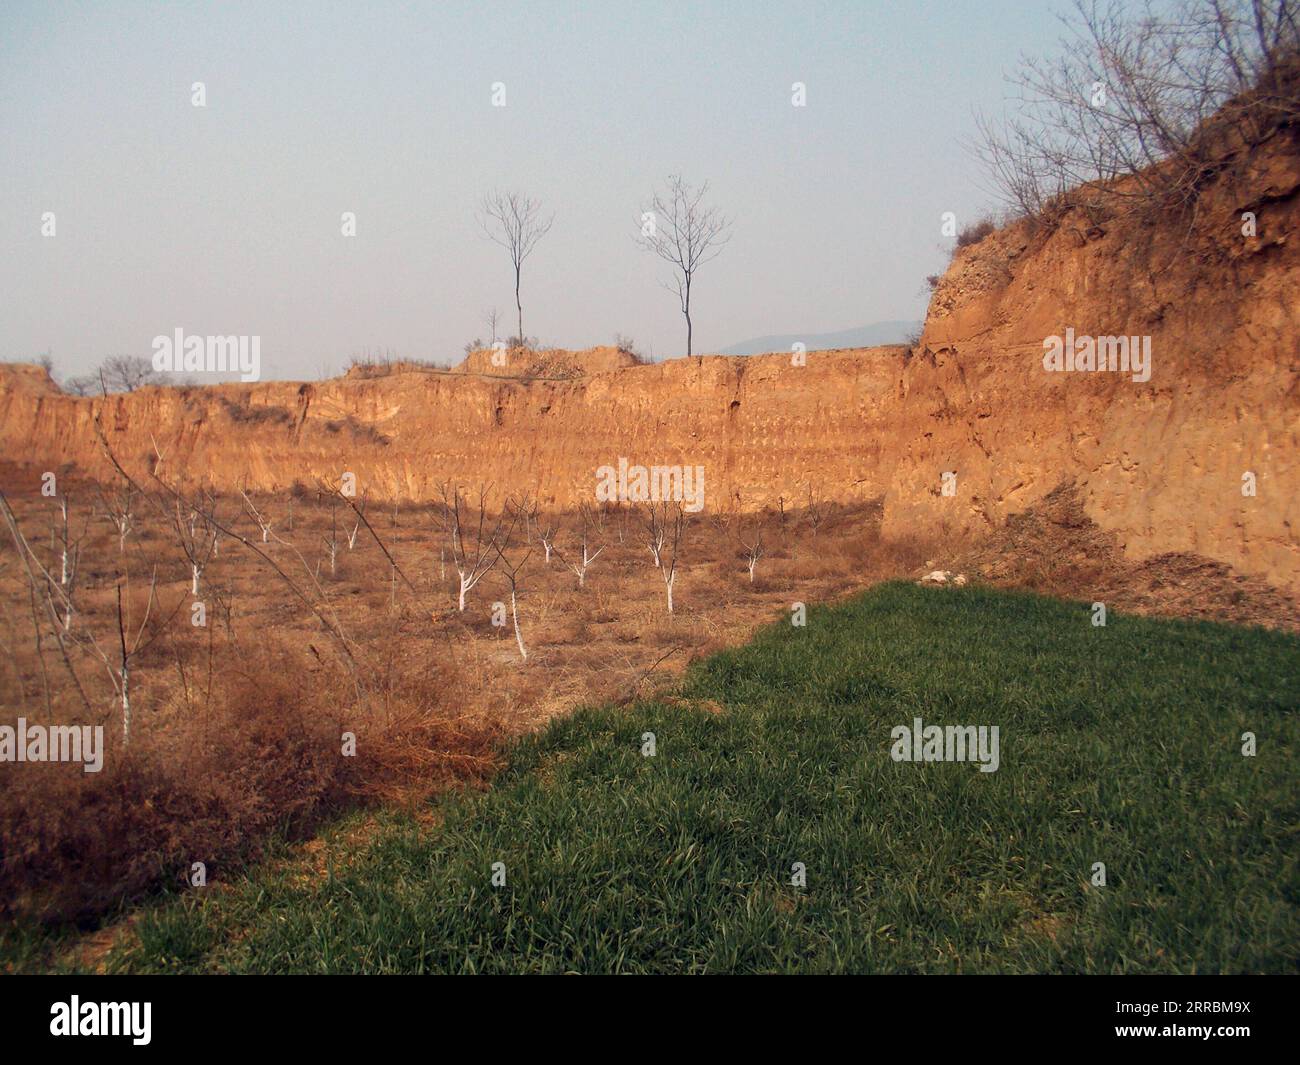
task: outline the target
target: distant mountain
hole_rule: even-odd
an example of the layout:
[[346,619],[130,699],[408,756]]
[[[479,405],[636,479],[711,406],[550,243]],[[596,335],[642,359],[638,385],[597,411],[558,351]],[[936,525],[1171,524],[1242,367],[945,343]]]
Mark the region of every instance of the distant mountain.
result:
[[837,332],[778,335],[765,336],[744,341],[719,349],[716,353],[730,355],[745,355],[789,351],[794,343],[804,343],[808,351],[842,348],[861,348],[900,343],[912,333],[919,331],[922,323],[918,321],[890,321],[875,323]]

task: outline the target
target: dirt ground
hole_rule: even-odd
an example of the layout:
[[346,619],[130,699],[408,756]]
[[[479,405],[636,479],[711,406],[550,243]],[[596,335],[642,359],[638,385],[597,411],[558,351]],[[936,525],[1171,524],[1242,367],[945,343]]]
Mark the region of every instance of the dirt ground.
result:
[[[514,530],[508,562],[528,555],[517,581],[519,628],[529,657],[520,657],[501,559],[467,594],[465,611],[457,610],[458,575],[440,505],[359,503],[369,527],[342,501],[310,488],[276,497],[216,497],[207,501],[217,522],[252,545],[221,534],[195,597],[172,498],[134,497],[132,527],[122,543],[107,510],[120,491],[65,477],[58,498],[41,497],[39,475],[8,466],[0,483],[27,540],[55,578],[61,572],[61,498],[68,498],[71,551],[78,558],[69,592],[74,605],[71,662],[94,707],[113,706],[118,584],[128,589],[127,620],[142,618],[149,582],[157,575],[148,631],[159,633],[132,664],[133,728],[144,731],[165,724],[198,676],[234,669],[271,636],[315,671],[339,655],[339,639],[308,605],[314,601],[365,663],[393,675],[422,675],[435,664],[449,682],[440,694],[465,719],[487,717],[514,735],[584,702],[629,699],[679,674],[690,660],[744,640],[759,626],[790,614],[794,602],[816,605],[891,578],[912,577],[935,566],[967,573],[970,579],[1105,603],[1114,609],[1293,628],[1299,624],[1295,601],[1262,581],[1198,556],[1172,554],[1133,563],[1085,516],[1076,491],[1066,484],[976,546],[884,543],[879,537],[879,504],[751,515],[688,515],[677,554],[673,613],[668,612],[663,568],[654,565],[643,508],[606,506],[587,515],[590,564],[580,584],[583,516],[537,514]],[[7,529],[0,550],[0,592],[6,648],[0,706],[6,714],[30,711],[46,697],[60,718],[76,719],[76,700],[56,646],[48,635],[37,655],[29,583]],[[468,552],[476,512],[471,491],[462,502]],[[748,548],[761,535],[761,552],[750,580]],[[537,533],[555,526],[550,562]],[[205,603],[206,625],[192,624],[195,602]],[[271,525],[265,542],[253,508]],[[110,661],[83,646],[93,642]]]
[[1194,554],[1168,553],[1141,560],[1126,559],[1113,534],[1106,533],[1086,516],[1081,496],[1071,483],[1060,486],[1036,505],[1009,519],[995,534],[975,546],[955,553],[946,568],[965,571],[970,578],[1004,586],[1031,588],[1044,593],[1106,604],[1106,608],[1146,615],[1193,618],[1300,631],[1300,603],[1260,577],[1244,575],[1219,562]]
[[[668,686],[693,659],[743,642],[760,626],[888,579],[916,578],[933,567],[966,573],[971,581],[1025,587],[1127,610],[1296,628],[1296,603],[1267,585],[1204,559],[1175,555],[1131,563],[1084,515],[1074,490],[1063,487],[979,545],[887,542],[880,537],[880,506],[821,503],[787,513],[686,515],[674,555],[671,523],[656,566],[647,508],[611,505],[558,514],[535,512],[523,498],[511,513],[479,517],[472,485],[462,495],[459,551],[453,544],[446,507],[348,500],[319,485],[277,495],[213,496],[192,485],[140,484],[125,536],[117,525],[126,501],[125,484],[95,485],[64,471],[54,497],[41,495],[40,473],[3,467],[4,525],[0,548],[0,720],[103,725],[106,771],[88,775],[65,765],[0,764],[0,909],[50,918],[86,920],[185,872],[198,853],[216,876],[227,863],[257,856],[260,841],[283,831],[305,838],[324,817],[358,803],[412,803],[442,788],[483,785],[501,763],[502,740],[531,731],[580,705],[633,699]],[[464,569],[481,573],[459,610],[458,554]],[[121,699],[123,646],[127,649],[130,732]],[[670,613],[665,574],[675,574]],[[349,735],[357,756],[340,758]]]

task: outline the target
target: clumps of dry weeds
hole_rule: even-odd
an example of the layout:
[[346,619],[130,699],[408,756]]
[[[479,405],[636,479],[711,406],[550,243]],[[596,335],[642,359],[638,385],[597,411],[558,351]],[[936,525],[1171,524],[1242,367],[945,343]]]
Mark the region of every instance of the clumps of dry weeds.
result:
[[[140,616],[155,573],[158,599],[146,642],[133,660],[131,745],[125,750],[110,675],[92,654],[74,660],[88,700],[78,701],[51,648],[47,621],[40,626],[45,652],[32,642],[33,622],[16,566],[0,567],[0,627],[18,652],[0,675],[3,718],[105,725],[106,758],[102,773],[84,774],[80,765],[0,765],[0,912],[52,920],[93,918],[162,884],[184,885],[194,863],[203,861],[210,884],[265,850],[269,839],[306,835],[322,820],[358,804],[417,804],[439,790],[481,784],[495,772],[502,740],[531,730],[580,704],[626,701],[659,689],[701,654],[736,644],[798,602],[837,596],[905,569],[878,538],[879,503],[838,506],[810,499],[809,510],[700,517],[686,531],[675,612],[668,613],[661,570],[654,566],[641,512],[617,507],[583,513],[529,514],[535,546],[548,528],[556,553],[549,563],[538,549],[518,600],[530,657],[522,662],[511,629],[493,622],[511,589],[494,571],[458,611],[455,563],[429,506],[369,507],[376,533],[341,546],[331,567],[328,544],[338,539],[339,507],[320,489],[297,484],[288,492],[257,497],[256,508],[273,534],[233,499],[213,500],[232,528],[205,570],[197,598],[161,492],[144,499],[124,550],[105,515],[91,513],[73,631],[83,643],[113,644],[119,583],[131,617]],[[583,585],[563,562],[586,533],[601,550]],[[25,528],[43,529],[49,505],[30,494],[16,500]],[[761,525],[764,549],[751,581],[746,552]],[[207,625],[190,621],[198,598],[207,604]],[[355,757],[343,756],[344,733],[355,736]],[[96,499],[94,491],[73,484],[74,499]]]
[[[136,730],[126,751],[110,727],[105,729],[106,758],[100,773],[85,773],[80,764],[8,763],[0,767],[0,907],[6,914],[46,920],[89,920],[166,882],[183,887],[198,861],[211,882],[233,864],[255,859],[274,836],[298,837],[343,807],[374,802],[414,802],[441,788],[484,780],[496,767],[500,728],[488,720],[466,719],[439,699],[456,680],[442,665],[385,676],[362,662],[366,701],[358,702],[354,677],[338,663],[297,652],[273,639],[242,648],[236,665],[227,658],[208,690],[170,697],[151,726]],[[344,756],[344,733],[355,735],[355,756]]]

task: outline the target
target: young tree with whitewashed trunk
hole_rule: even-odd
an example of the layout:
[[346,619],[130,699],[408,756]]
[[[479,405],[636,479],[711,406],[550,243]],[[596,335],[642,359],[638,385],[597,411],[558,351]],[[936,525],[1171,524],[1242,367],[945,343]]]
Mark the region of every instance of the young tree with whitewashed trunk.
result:
[[73,617],[77,611],[74,600],[78,576],[80,575],[80,543],[78,542],[72,550],[71,564],[67,562],[65,553],[62,584],[64,612],[63,617],[63,625],[65,632],[71,629]]
[[239,489],[239,494],[243,496],[244,506],[244,512],[257,523],[257,528],[261,529],[261,542],[267,545],[270,540],[270,532],[276,523],[270,519],[270,515],[264,515],[257,507],[248,494],[243,489]]
[[[510,524],[499,539],[492,542],[500,564],[503,578],[509,588],[510,606],[515,637],[522,660],[527,662],[528,654],[522,635],[518,611],[518,601],[523,592],[521,584],[521,576],[533,552],[526,530],[529,517],[525,501],[522,505],[508,501],[507,506],[512,515]],[[507,553],[511,550],[513,536],[523,520],[524,528],[520,549],[512,555]]]
[[665,523],[656,517],[656,504],[650,502],[647,506],[647,516],[645,522],[645,528],[647,543],[655,568],[661,568],[661,559],[666,537]]
[[674,613],[674,601],[673,597],[679,553],[686,522],[686,515],[679,501],[671,504],[664,502],[650,507],[651,536],[656,539],[662,534],[659,563],[659,569],[665,585],[668,613]]
[[[155,568],[151,574],[147,601],[142,619],[138,627],[133,626],[129,617],[129,602],[123,606],[123,580],[119,579],[116,584],[117,649],[112,660],[88,632],[74,638],[75,645],[98,658],[106,668],[121,707],[124,748],[129,744],[133,715],[131,696],[132,661],[164,630],[165,626],[156,627],[154,633],[146,641],[145,636],[156,599],[157,572]],[[130,592],[130,572],[125,574],[126,591]],[[52,591],[55,585],[51,580],[50,584]],[[134,635],[129,634],[134,627]]]
[[135,516],[133,509],[134,486],[126,481],[120,490],[110,494],[104,492],[102,488],[97,489],[99,496],[112,523],[118,534],[120,555],[125,552],[125,539],[133,529]]
[[489,528],[486,504],[487,486],[480,486],[476,518],[466,518],[464,501],[459,487],[452,488],[445,483],[440,486],[441,508],[438,516],[459,579],[458,612],[465,612],[467,595],[498,562],[495,544],[501,530],[501,518]]
[[554,542],[557,530],[556,524],[553,518],[544,525],[539,523],[537,529],[537,536],[544,549],[544,562],[549,567],[554,549]]
[[338,545],[337,530],[337,497],[331,497],[331,506],[330,510],[331,522],[330,535],[321,539],[328,554],[330,565],[331,576],[336,576],[336,562]]
[[[71,613],[71,601],[54,576],[46,569],[20,529],[17,518],[4,495],[0,491],[0,513],[9,529],[29,586],[33,607],[31,618],[34,638],[39,651],[42,627],[35,605],[37,601],[43,601],[51,630],[59,647],[63,662],[87,712],[91,712],[91,704],[71,662],[69,647],[78,645],[75,635],[59,624],[56,600],[65,607],[65,620]],[[50,714],[52,707],[48,678],[45,684],[46,711]],[[99,650],[88,631],[82,641],[94,645],[95,651]]]
[[191,577],[191,595],[199,596],[203,572],[215,553],[219,531],[216,525],[206,517],[209,513],[216,519],[216,497],[201,497],[198,505],[188,509],[178,494],[173,500],[173,508],[170,515],[180,546],[190,565]]
[[60,557],[60,584],[66,586],[69,581],[69,534],[68,501],[66,495],[60,497],[57,503],[61,517],[61,524],[52,523],[52,540],[58,540],[61,546]]
[[133,640],[128,642],[127,630],[128,624],[123,608],[121,582],[116,587],[117,619],[120,654],[117,671],[123,723],[123,747],[129,743],[132,714],[130,699],[130,672],[132,659],[140,648],[153,605],[156,585],[156,571],[150,583],[148,600],[143,618]]
[[57,500],[58,520],[51,524],[51,539],[57,550],[59,561],[59,584],[63,592],[63,626],[65,630],[70,629],[74,612],[73,598],[79,569],[82,542],[89,527],[90,517],[86,517],[79,534],[73,535],[71,516],[71,501],[64,495]]
[[355,520],[350,531],[347,532],[347,547],[349,551],[354,549],[358,534],[362,524],[366,502],[366,493],[363,493],[361,501],[354,509]]
[[765,554],[763,542],[763,525],[761,520],[756,520],[752,534],[747,538],[742,527],[739,533],[740,541],[746,552],[747,565],[750,583],[753,583],[757,563]]
[[273,527],[273,522],[269,516],[265,516],[259,511],[245,490],[241,490],[241,495],[244,501],[246,511],[255,521],[261,532],[261,542],[267,543]]
[[590,566],[604,550],[604,544],[593,552],[590,545],[594,535],[592,515],[589,507],[584,503],[578,508],[581,527],[581,560],[571,560],[556,551],[562,562],[570,568],[578,578],[579,588],[585,587],[585,574]]
[[526,491],[519,494],[511,504],[521,517],[523,525],[522,533],[525,542],[531,542],[540,511],[540,505],[532,493]]

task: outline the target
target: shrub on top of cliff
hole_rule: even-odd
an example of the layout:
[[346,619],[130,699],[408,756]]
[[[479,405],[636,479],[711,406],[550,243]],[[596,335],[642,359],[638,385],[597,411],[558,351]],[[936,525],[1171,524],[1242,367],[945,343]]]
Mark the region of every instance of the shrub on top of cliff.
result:
[[100,390],[98,382],[93,375],[74,375],[63,380],[58,386],[65,395],[80,396],[89,396],[98,394]]
[[392,352],[387,350],[381,353],[364,352],[360,355],[353,355],[348,362],[344,375],[350,377],[359,377],[366,378],[386,375],[392,372],[395,360]]
[[977,118],[977,139],[968,146],[986,169],[997,194],[1037,223],[1050,223],[1061,210],[1084,202],[1139,216],[1190,213],[1204,187],[1228,159],[1260,145],[1278,129],[1300,121],[1300,0],[1190,0],[1157,13],[1146,7],[1133,16],[1116,7],[1080,3],[1069,21],[1061,55],[1029,60],[1014,81],[1018,111],[1002,119]]
[[[996,230],[996,224],[991,217],[987,216],[961,230],[956,239],[956,247],[961,248],[977,244]],[[932,275],[931,288],[936,287],[938,280],[937,276]]]
[[635,348],[635,340],[620,333],[616,333],[614,337],[614,344],[618,352],[629,357],[638,365],[647,365],[650,360]]
[[467,360],[478,354],[488,355],[490,365],[497,368],[499,363],[491,362],[491,357],[497,354],[499,345],[509,353],[518,354],[540,353],[543,349],[537,336],[527,337],[513,336],[499,340],[496,344],[486,343],[477,337],[466,343],[463,348]]
[[353,357],[344,374],[345,378],[366,380],[385,377],[402,372],[437,370],[442,370],[446,368],[431,360],[404,358],[390,358],[378,359]]
[[173,383],[154,369],[150,360],[142,357],[118,355],[106,358],[96,370],[86,374],[69,377],[62,382],[61,389],[65,394],[83,396],[118,393],[128,393],[147,386],[165,386]]
[[36,359],[22,359],[16,360],[0,359],[0,375],[11,381],[20,380],[43,391],[60,392],[64,391],[57,381],[52,360],[47,355]]

